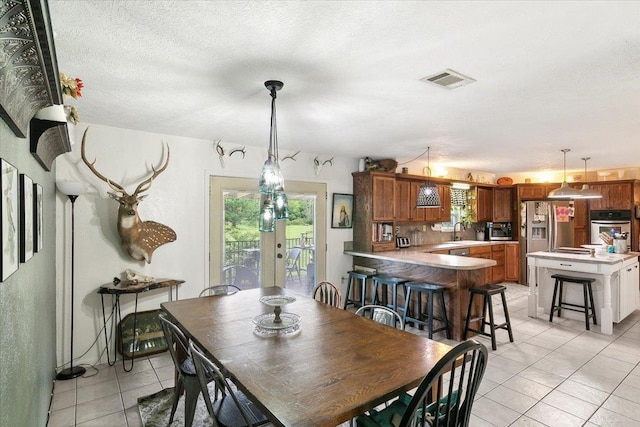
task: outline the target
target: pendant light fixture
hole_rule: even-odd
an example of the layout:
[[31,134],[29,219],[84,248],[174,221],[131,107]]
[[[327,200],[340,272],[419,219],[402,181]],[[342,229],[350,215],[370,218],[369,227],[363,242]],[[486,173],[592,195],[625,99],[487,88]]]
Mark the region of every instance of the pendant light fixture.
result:
[[585,183],[583,185],[581,191],[580,189],[581,198],[588,199],[594,199],[604,197],[600,193],[595,190],[590,189],[587,178],[587,161],[590,160],[590,157],[584,157],[580,159],[583,160],[585,164],[584,171],[584,179]]
[[566,153],[572,150],[568,149],[560,149],[563,153],[564,157],[564,176],[563,181],[560,188],[555,189],[548,193],[548,197],[555,199],[578,199],[582,198],[580,191],[569,186],[566,180]]
[[[421,185],[418,191],[417,201],[416,208],[436,208],[441,206],[441,204],[438,189],[436,185],[427,180],[426,182]],[[427,176],[431,176],[430,161],[430,146],[427,150],[428,160],[427,166],[425,169]]]
[[269,80],[264,83],[272,98],[271,107],[271,115],[268,157],[263,166],[259,181],[259,192],[263,195],[259,221],[259,228],[261,232],[273,232],[275,229],[275,220],[285,219],[289,216],[287,196],[284,191],[284,180],[279,165],[279,156],[277,136],[276,105],[276,92],[282,89],[283,85],[282,81]]

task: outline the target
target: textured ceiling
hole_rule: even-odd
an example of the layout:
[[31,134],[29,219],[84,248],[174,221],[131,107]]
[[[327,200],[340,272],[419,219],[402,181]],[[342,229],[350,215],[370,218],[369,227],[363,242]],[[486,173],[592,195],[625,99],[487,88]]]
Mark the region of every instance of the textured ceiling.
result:
[[[280,153],[297,151],[354,157],[394,157],[402,163],[431,148],[431,161],[449,167],[507,173],[563,169],[561,148],[571,148],[566,167],[580,171],[584,164],[579,157],[591,156],[590,169],[640,167],[640,1],[506,2],[385,2],[293,1],[289,2],[49,0],[60,71],[84,79],[83,98],[69,101],[77,106],[82,122],[263,147],[268,143],[270,96],[262,83],[273,78],[285,82],[277,98]],[[418,81],[449,67],[478,81],[454,90],[446,90]]]

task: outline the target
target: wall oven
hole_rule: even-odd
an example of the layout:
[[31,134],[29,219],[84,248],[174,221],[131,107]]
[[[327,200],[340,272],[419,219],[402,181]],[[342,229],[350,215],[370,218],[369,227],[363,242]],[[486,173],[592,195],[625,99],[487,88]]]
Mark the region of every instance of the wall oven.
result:
[[596,210],[590,212],[590,226],[591,244],[603,244],[603,240],[599,237],[601,233],[611,234],[612,229],[614,233],[628,233],[627,244],[630,244],[631,228],[631,210]]

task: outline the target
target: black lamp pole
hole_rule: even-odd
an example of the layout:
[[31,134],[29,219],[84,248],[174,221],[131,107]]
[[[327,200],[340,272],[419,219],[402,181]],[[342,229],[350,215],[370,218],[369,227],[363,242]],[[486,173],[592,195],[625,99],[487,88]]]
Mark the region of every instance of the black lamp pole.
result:
[[71,326],[70,349],[70,364],[69,368],[64,369],[57,374],[56,379],[59,380],[66,380],[75,378],[82,375],[86,372],[86,368],[79,366],[73,367],[73,352],[74,330],[74,262],[75,258],[74,254],[75,232],[75,225],[74,214],[75,202],[78,196],[79,195],[67,195],[72,204],[71,223],[71,303]]

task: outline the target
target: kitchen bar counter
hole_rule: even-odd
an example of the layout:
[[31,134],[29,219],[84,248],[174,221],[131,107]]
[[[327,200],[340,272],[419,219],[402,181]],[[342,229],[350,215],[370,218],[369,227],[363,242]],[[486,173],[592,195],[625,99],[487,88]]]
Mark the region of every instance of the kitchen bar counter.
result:
[[[378,274],[407,278],[408,280],[442,285],[447,287],[446,297],[447,315],[450,325],[450,330],[452,338],[458,341],[462,340],[464,325],[469,299],[468,289],[475,286],[485,284],[485,269],[497,265],[495,260],[458,256],[427,253],[423,247],[401,249],[384,252],[370,252],[344,251],[345,254],[353,256],[353,265],[376,270]],[[477,317],[481,309],[479,301],[472,313],[472,317]],[[404,294],[400,294],[399,298],[404,298]],[[422,311],[426,313],[425,306]]]
[[397,262],[422,266],[441,268],[455,270],[474,270],[486,268],[496,265],[496,261],[485,259],[460,256],[428,253],[422,246],[417,249],[409,248],[383,252],[366,252],[346,251],[343,253],[356,257],[361,257],[380,260],[384,261]]
[[[592,257],[588,254],[579,254],[541,251],[527,254],[529,270],[529,300],[528,313],[530,317],[537,317],[538,307],[542,307],[547,316],[550,310],[554,284],[554,280],[550,276],[557,273],[594,278],[593,289],[597,320],[602,334],[613,334],[613,323],[619,322],[636,309],[640,307],[640,293],[639,289],[640,280],[638,260],[640,253],[632,252],[625,254],[606,254]],[[565,289],[565,300],[569,302],[583,304],[582,287],[567,285]],[[564,310],[563,316],[579,319],[585,319],[582,314]]]

